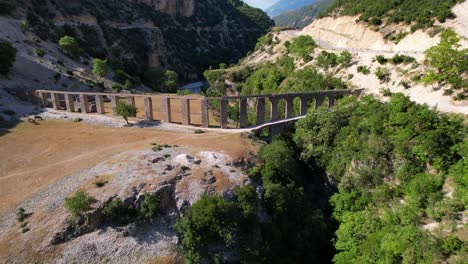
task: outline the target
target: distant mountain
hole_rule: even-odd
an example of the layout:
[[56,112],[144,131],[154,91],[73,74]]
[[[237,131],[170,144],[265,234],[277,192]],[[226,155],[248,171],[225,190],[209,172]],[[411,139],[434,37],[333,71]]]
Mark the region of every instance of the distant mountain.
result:
[[291,11],[287,11],[277,16],[273,17],[276,25],[278,26],[303,28],[309,25],[319,14],[327,9],[331,4],[334,0],[323,0],[303,7],[298,10]]
[[316,0],[279,0],[278,2],[274,4],[270,7],[264,10],[270,17],[274,17],[283,13],[287,11],[291,11],[299,9],[307,5],[313,4],[314,3],[318,1]]

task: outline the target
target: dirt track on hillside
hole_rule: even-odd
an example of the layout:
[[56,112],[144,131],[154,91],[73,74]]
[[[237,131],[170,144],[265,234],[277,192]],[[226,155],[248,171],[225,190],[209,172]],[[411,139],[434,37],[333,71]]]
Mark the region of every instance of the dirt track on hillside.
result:
[[234,159],[248,156],[254,149],[247,139],[238,134],[219,134],[213,132],[199,135],[179,133],[154,129],[124,128],[112,128],[96,126],[82,123],[75,123],[63,121],[46,121],[36,126],[23,123],[11,130],[9,134],[0,137],[0,215],[12,209],[19,203],[45,187],[73,173],[91,166],[113,155],[126,151],[147,148],[152,143],[159,143],[176,144],[206,150],[222,152],[227,154]]

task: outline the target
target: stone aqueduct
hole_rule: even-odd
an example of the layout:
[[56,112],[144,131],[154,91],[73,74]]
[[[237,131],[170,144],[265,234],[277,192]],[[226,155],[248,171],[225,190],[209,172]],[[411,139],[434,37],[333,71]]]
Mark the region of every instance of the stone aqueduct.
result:
[[[290,121],[296,117],[305,116],[310,107],[317,108],[327,101],[327,107],[332,107],[337,99],[344,96],[359,96],[362,90],[356,90],[341,90],[317,91],[306,93],[299,93],[264,95],[242,96],[210,97],[178,96],[151,94],[122,94],[79,92],[72,92],[45,90],[35,90],[34,95],[38,97],[44,107],[51,107],[56,110],[65,110],[69,112],[73,112],[105,114],[106,110],[105,104],[110,103],[111,112],[120,100],[124,100],[128,103],[134,105],[142,113],[144,118],[148,120],[155,120],[153,108],[155,104],[160,103],[162,117],[159,121],[170,123],[178,123],[189,126],[201,126],[202,128],[217,127],[224,129],[232,128],[229,124],[228,106],[237,103],[239,107],[237,128],[248,128],[248,106],[254,106],[256,119],[252,127],[258,127],[268,123],[272,124]],[[210,104],[213,100],[219,102],[216,125],[210,124]],[[195,106],[201,113],[201,122],[194,125],[191,121],[191,111]],[[174,122],[172,115],[175,109],[181,115],[179,122]],[[279,104],[281,100],[285,100],[285,113],[281,115]],[[299,110],[294,113],[294,101],[297,97],[300,101]],[[136,99],[144,101],[142,110],[135,103]],[[267,99],[271,108],[266,112]],[[266,113],[269,113],[268,122],[266,120]],[[177,110],[173,107],[177,101]]]

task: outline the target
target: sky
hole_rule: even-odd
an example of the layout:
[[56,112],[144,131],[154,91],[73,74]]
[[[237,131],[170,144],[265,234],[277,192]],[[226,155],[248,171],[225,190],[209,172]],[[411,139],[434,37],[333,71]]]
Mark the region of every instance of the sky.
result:
[[249,5],[263,9],[270,7],[272,5],[278,1],[279,0],[245,0],[243,1],[249,4]]

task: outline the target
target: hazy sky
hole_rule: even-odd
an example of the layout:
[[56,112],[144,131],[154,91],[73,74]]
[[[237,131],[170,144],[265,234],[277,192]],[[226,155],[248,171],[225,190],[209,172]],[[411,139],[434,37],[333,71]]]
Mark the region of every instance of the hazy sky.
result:
[[244,0],[244,2],[245,2],[252,6],[257,7],[264,9],[271,6],[272,5],[279,0]]

